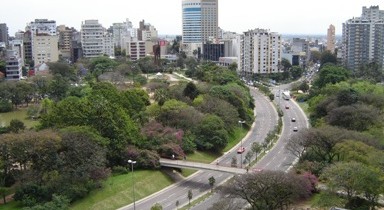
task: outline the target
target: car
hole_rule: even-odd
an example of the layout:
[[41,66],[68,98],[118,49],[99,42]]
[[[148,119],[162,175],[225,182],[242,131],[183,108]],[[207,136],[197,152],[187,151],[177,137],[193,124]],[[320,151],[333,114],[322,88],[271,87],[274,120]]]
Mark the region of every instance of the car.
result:
[[286,104],[285,107],[285,109],[289,109],[289,105]]
[[296,122],[296,119],[295,118],[291,118],[291,122]]
[[237,151],[238,154],[240,154],[244,152],[245,151],[245,147],[239,147]]
[[254,168],[253,167],[252,172],[257,173],[261,172],[264,170],[261,168]]
[[298,127],[294,127],[293,130],[295,132],[299,131],[298,130]]

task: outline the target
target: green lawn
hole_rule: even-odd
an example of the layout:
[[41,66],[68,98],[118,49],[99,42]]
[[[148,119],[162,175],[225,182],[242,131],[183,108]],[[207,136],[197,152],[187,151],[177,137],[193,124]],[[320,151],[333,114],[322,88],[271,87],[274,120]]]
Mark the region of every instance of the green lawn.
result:
[[301,108],[308,117],[309,115],[310,114],[308,109],[309,107],[308,103],[304,102],[300,102],[298,103]]
[[234,146],[240,142],[240,140],[246,136],[248,132],[248,130],[239,128],[235,130],[233,135],[231,135],[227,145],[224,149],[223,152],[226,152],[233,148]]
[[17,202],[12,201],[12,202],[7,203],[6,205],[0,204],[0,210],[19,210],[23,207],[19,206],[19,203]]
[[[105,183],[102,189],[91,192],[89,196],[73,204],[70,209],[75,210],[114,210],[123,206],[133,203],[133,198],[132,175],[130,172],[129,174],[119,175],[110,177]],[[148,196],[174,183],[172,182],[170,177],[160,171],[151,171],[134,171],[135,185],[135,195],[136,201],[143,198]]]
[[13,119],[17,119],[23,121],[26,127],[29,128],[30,128],[37,125],[40,122],[36,121],[27,119],[27,110],[26,108],[22,108],[12,112],[4,113],[0,113],[0,127],[10,126],[9,125],[10,121]]

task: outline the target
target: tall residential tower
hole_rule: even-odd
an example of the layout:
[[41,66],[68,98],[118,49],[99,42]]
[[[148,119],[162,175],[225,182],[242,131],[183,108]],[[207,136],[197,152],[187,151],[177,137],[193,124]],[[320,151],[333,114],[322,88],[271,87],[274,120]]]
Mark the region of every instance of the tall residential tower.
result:
[[183,41],[182,39],[183,44],[188,44],[195,43],[202,44],[209,40],[218,39],[218,0],[182,0],[182,22],[183,26],[182,29]]
[[328,49],[331,53],[335,53],[335,26],[331,24],[328,29],[327,34],[327,51]]
[[342,36],[343,40],[343,63],[347,68],[355,71],[364,65],[374,62],[383,68],[384,60],[384,10],[379,10],[379,6],[372,6],[369,8],[363,6],[361,17],[357,17],[347,20],[343,25],[343,32]]
[[256,29],[254,30],[250,30],[244,33],[241,37],[241,41],[239,57],[238,59],[239,63],[239,73],[244,76],[246,75],[275,73],[279,72],[279,67],[281,62],[282,56],[282,50],[281,35],[275,32],[271,32],[265,29]]

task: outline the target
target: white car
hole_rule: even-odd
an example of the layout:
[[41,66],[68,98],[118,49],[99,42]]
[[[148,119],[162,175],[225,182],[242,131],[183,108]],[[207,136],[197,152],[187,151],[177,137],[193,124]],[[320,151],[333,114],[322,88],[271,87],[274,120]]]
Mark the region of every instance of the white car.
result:
[[294,127],[293,130],[295,132],[299,131],[298,130],[298,127]]

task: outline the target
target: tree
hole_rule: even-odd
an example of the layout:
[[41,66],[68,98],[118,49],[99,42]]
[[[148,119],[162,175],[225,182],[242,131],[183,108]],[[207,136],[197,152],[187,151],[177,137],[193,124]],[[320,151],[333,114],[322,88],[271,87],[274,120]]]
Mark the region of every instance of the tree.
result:
[[320,71],[319,76],[314,82],[314,85],[320,88],[324,87],[328,84],[335,84],[342,81],[346,81],[349,77],[350,74],[348,70],[342,67],[339,67],[332,64],[327,64],[323,66]]
[[59,74],[55,75],[54,75],[53,79],[49,84],[48,91],[50,98],[54,100],[55,101],[59,101],[65,98],[69,89],[70,85],[69,80],[66,78],[65,78]]
[[193,103],[193,104],[197,109],[203,113],[209,114],[214,114],[220,117],[224,122],[227,129],[227,130],[231,130],[237,126],[238,126],[238,123],[239,115],[236,109],[233,105],[226,101],[217,97],[214,97],[208,94],[204,94],[206,95],[201,95],[196,98]]
[[365,131],[375,125],[378,125],[381,121],[380,113],[381,111],[373,107],[367,105],[361,104],[363,105],[355,104],[357,105],[343,106],[330,110],[325,119],[327,123],[333,126],[337,126],[345,128],[351,130],[361,131]]
[[239,198],[243,199],[249,203],[253,209],[284,209],[286,208],[295,201],[310,196],[311,192],[308,191],[307,186],[310,185],[308,180],[303,179],[297,175],[276,171],[264,171],[257,173],[250,173],[239,176],[235,176],[234,181],[224,188],[222,192],[230,195],[231,198]]
[[216,181],[214,177],[212,176],[208,179],[209,183],[209,184],[211,188],[211,192],[213,192],[213,188]]
[[17,133],[20,131],[24,130],[26,128],[23,122],[17,119],[12,119],[10,123],[10,126],[8,128],[10,132]]
[[193,197],[193,195],[192,190],[188,190],[188,195],[187,196],[189,201],[189,205],[190,207],[190,202]]
[[77,81],[75,69],[66,63],[60,62],[55,62],[53,63],[48,63],[50,73],[53,75],[60,75],[64,78],[73,81]]
[[237,159],[234,155],[234,157],[232,157],[231,162],[231,167],[237,167]]
[[151,210],[162,210],[163,208],[161,204],[157,203],[155,203],[151,208]]
[[325,169],[325,170],[321,176],[321,178],[325,180],[330,189],[334,192],[341,190],[346,193],[348,201],[352,201],[355,196],[363,194],[369,201],[373,209],[376,205],[378,197],[381,193],[384,193],[384,182],[382,179],[382,172],[378,170],[373,169],[361,163],[353,162],[339,162]]
[[234,62],[230,64],[227,68],[231,71],[236,72],[238,67],[238,64],[235,62]]
[[193,82],[189,82],[185,88],[183,92],[184,96],[188,97],[192,100],[194,100],[199,94],[199,92],[196,86]]
[[320,62],[321,62],[321,66],[322,66],[327,63],[337,64],[337,59],[336,55],[327,50],[328,51],[324,51],[321,55]]
[[318,51],[311,51],[310,54],[311,55],[310,60],[314,63],[318,63],[321,59],[321,53]]
[[64,196],[57,195],[53,195],[52,201],[44,203],[45,204],[39,204],[32,207],[26,207],[22,209],[25,210],[46,210],[50,209],[61,210],[66,210],[68,209],[70,204],[70,200]]
[[371,63],[360,66],[357,71],[355,76],[359,78],[376,82],[381,82],[383,78],[383,72],[379,65],[373,62],[371,62]]
[[255,152],[256,160],[258,156],[262,150],[263,149],[261,144],[257,142],[253,142],[255,143],[252,143],[252,147],[251,149],[254,154]]
[[271,101],[273,101],[275,97],[276,96],[272,93],[271,92],[268,96]]
[[2,99],[0,99],[0,113],[11,112],[13,107],[12,108],[12,103],[9,102],[9,101]]
[[203,118],[202,122],[198,125],[194,131],[194,132],[197,137],[197,146],[203,149],[216,151],[220,151],[222,149],[227,145],[229,136],[224,123],[218,116],[210,114],[208,114]]
[[288,71],[292,66],[291,62],[287,59],[285,58],[283,58],[281,62],[282,68],[283,66],[283,71]]
[[290,72],[291,72],[291,75],[294,80],[295,80],[301,77],[304,71],[301,67],[297,66],[293,66]]

